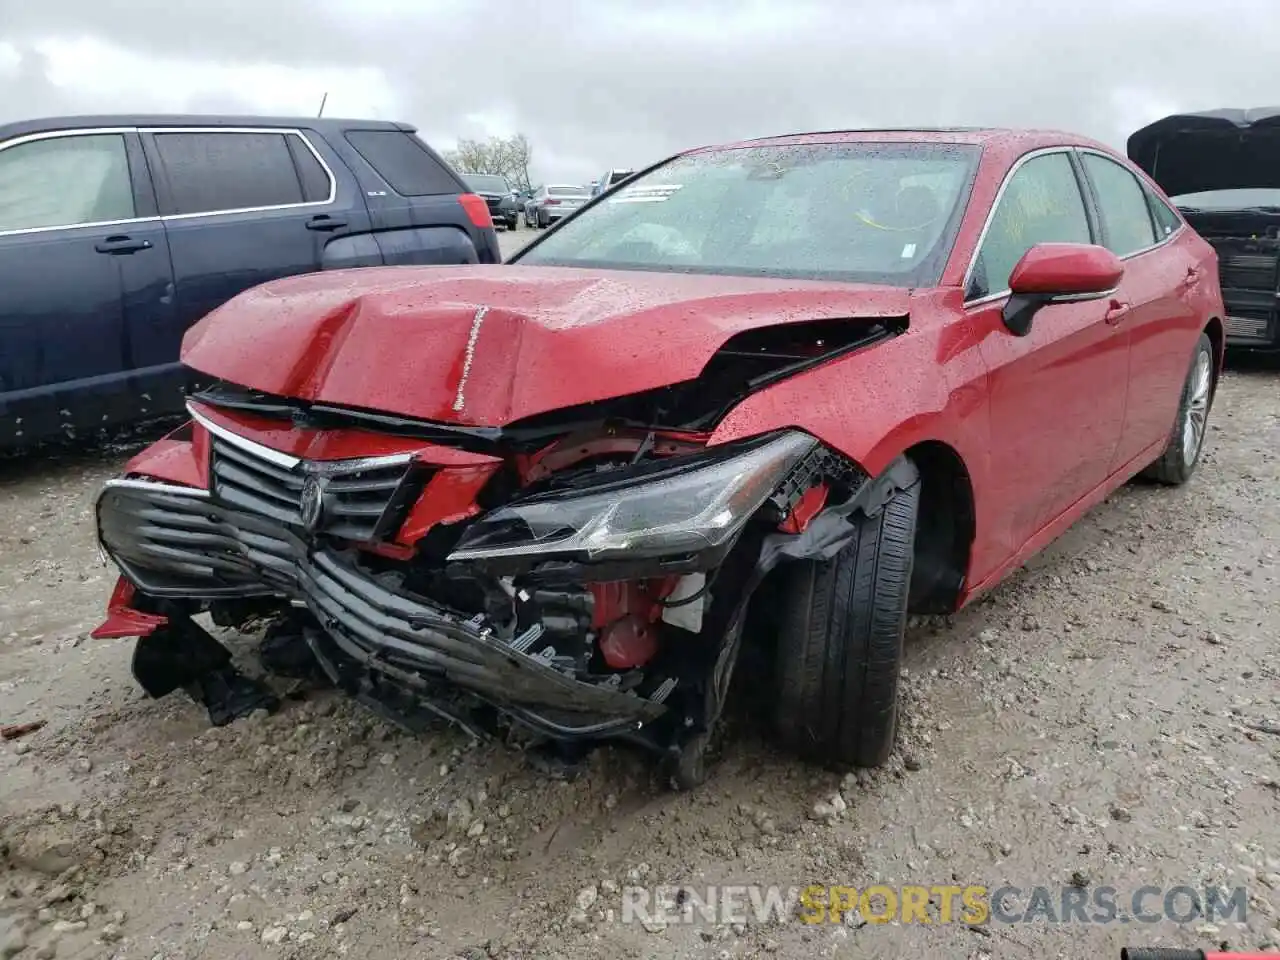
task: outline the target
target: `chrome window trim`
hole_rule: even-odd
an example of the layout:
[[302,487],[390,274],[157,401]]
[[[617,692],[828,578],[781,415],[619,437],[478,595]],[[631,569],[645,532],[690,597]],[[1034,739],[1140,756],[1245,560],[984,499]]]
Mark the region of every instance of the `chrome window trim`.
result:
[[[136,127],[96,127],[63,130],[45,131],[23,135],[0,143],[0,153],[11,148],[31,142],[77,136],[125,135],[138,132]],[[89,229],[139,223],[150,223],[160,221],[160,216],[138,217],[116,220],[4,230],[0,230],[0,238],[36,234],[58,230]],[[130,188],[132,194],[133,185],[131,181]]]
[[[1187,226],[1181,215],[1175,212],[1180,225],[1178,229],[1163,237],[1157,239],[1155,243],[1128,253],[1119,257],[1122,262],[1144,254],[1160,247],[1177,237]],[[1088,147],[1076,147],[1076,151],[1081,154],[1090,154],[1098,156],[1115,164],[1132,176],[1139,185],[1140,189],[1144,186],[1142,178],[1124,164],[1119,162],[1115,157],[1103,151]],[[1165,202],[1156,194],[1156,199]],[[1156,228],[1153,217],[1153,232]],[[1146,190],[1143,190],[1145,204]]]
[[308,460],[278,451],[241,436],[213,422],[195,409],[189,402],[186,408],[190,416],[213,435],[258,457],[288,470],[299,469],[308,474],[323,475],[352,473],[375,468],[408,464],[415,456],[413,452],[370,457],[319,461]]
[[[1069,161],[1072,148],[1068,145],[1056,145],[1033,150],[1018,158],[1005,174],[989,209],[962,280],[962,291],[968,290],[977,261],[997,210],[1013,178],[1025,164],[1036,158],[1059,153],[1067,155]],[[963,307],[967,308],[993,302],[1010,295],[1011,291],[1006,288],[1001,291],[987,294],[982,297],[964,301]],[[1081,192],[1081,200],[1087,211],[1087,204]]]
[[0,143],[0,152],[30,142],[76,136],[176,133],[275,133],[298,136],[320,164],[329,181],[329,192],[325,200],[180,214],[163,215],[76,224],[68,224],[0,231],[0,238],[65,230],[91,229],[134,224],[175,221],[250,213],[325,207],[335,203],[337,192],[336,177],[332,169],[304,132],[298,128],[268,127],[102,127],[44,131],[25,135]]

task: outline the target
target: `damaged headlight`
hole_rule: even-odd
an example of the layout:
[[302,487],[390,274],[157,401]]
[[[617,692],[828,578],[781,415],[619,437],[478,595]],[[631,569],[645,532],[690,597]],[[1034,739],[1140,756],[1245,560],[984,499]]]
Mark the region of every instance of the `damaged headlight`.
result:
[[648,461],[642,466],[601,474],[600,479],[574,491],[532,497],[495,509],[476,521],[463,536],[448,559],[454,561],[551,554],[583,554],[595,561],[621,555],[632,557],[691,554],[725,545],[776,489],[791,469],[817,444],[811,436],[794,431],[711,450],[694,456]]

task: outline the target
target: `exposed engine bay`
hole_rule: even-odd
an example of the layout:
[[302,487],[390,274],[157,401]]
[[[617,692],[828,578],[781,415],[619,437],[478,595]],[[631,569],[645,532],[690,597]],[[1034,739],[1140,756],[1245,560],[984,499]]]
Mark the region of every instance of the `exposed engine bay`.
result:
[[1194,229],[1213,245],[1219,256],[1219,273],[1223,297],[1227,312],[1225,327],[1228,338],[1244,347],[1252,342],[1259,346],[1266,346],[1280,340],[1280,211],[1243,209],[1210,211],[1186,210],[1183,214]]
[[153,697],[184,687],[205,702],[215,723],[268,704],[263,688],[233,671],[227,651],[191,617],[208,612],[216,625],[241,629],[266,621],[263,663],[279,672],[316,673],[379,712],[413,729],[443,717],[482,737],[514,724],[558,744],[622,737],[670,756],[675,782],[699,783],[707,740],[724,705],[752,595],[769,572],[784,559],[830,557],[849,541],[853,511],[872,513],[915,474],[905,459],[875,482],[804,432],[784,429],[710,448],[707,432],[737,398],[772,380],[896,333],[890,324],[846,324],[757,330],[728,342],[698,381],[491,428],[417,422],[366,411],[310,404],[219,383],[193,398],[190,420],[154,456],[190,459],[179,483],[145,463],[107,486],[99,502],[99,540],[124,574],[100,636],[140,636],[133,671]]

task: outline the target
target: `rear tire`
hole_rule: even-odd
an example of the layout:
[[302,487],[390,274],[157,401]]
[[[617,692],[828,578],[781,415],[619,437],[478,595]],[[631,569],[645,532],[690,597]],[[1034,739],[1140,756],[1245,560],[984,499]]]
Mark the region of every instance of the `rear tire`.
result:
[[1175,423],[1167,445],[1160,457],[1143,471],[1143,477],[1168,485],[1181,485],[1191,478],[1200,459],[1207,433],[1207,420],[1216,387],[1213,346],[1207,334],[1201,333],[1193,351],[1190,368],[1182,387]]
[[781,571],[785,577],[777,655],[778,697],[774,724],[782,742],[801,757],[824,765],[874,767],[886,762],[895,742],[900,661],[913,564],[914,544],[921,486],[919,480],[895,494],[874,517],[857,513],[849,519],[856,527],[855,539],[832,559],[795,561]]

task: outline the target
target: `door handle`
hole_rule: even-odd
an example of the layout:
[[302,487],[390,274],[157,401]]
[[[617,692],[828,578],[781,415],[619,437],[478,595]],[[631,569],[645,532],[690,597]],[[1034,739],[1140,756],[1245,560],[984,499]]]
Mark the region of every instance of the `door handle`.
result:
[[136,239],[126,236],[112,236],[96,243],[94,249],[99,253],[115,255],[131,254],[143,250],[149,249],[153,246],[150,241],[143,239]]
[[305,223],[307,229],[315,231],[328,232],[338,230],[347,227],[347,221],[332,217],[328,215],[321,214],[313,217]]
[[1116,300],[1112,300],[1109,307],[1104,315],[1105,322],[1109,325],[1115,325],[1123,321],[1130,311],[1131,305],[1127,303]]

